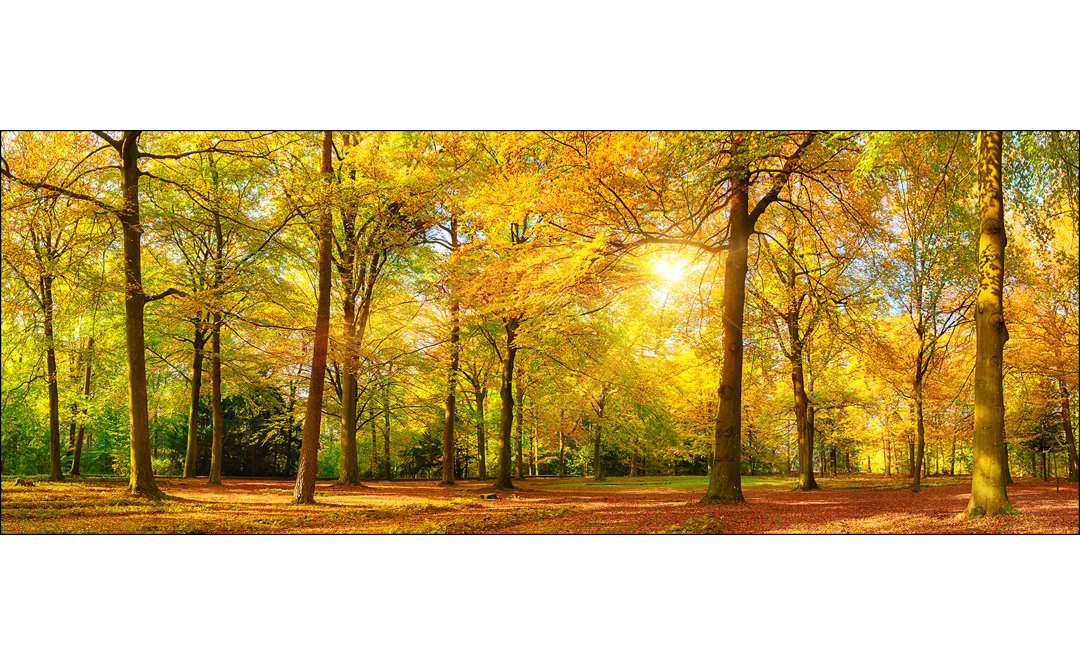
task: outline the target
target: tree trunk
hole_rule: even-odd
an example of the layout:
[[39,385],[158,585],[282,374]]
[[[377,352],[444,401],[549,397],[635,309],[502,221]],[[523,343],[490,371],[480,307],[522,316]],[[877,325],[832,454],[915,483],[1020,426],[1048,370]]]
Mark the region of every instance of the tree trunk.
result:
[[378,444],[377,435],[376,414],[374,406],[372,406],[369,413],[371,428],[371,461],[370,474],[373,479],[378,477]]
[[797,356],[792,361],[792,380],[795,404],[796,425],[798,441],[798,452],[800,475],[797,485],[798,490],[813,490],[819,488],[813,474],[813,452],[808,423],[808,403],[805,390],[803,368],[800,349]]
[[[82,420],[79,425],[76,438],[72,464],[70,472],[71,476],[80,476],[80,470],[81,454],[84,442],[85,428],[85,420],[88,408],[84,405],[82,412]],[[93,354],[94,338],[91,334],[89,338],[86,351],[83,396],[85,400],[89,400],[92,362]]]
[[1001,185],[1001,154],[1002,132],[980,132],[979,139],[979,208],[980,230],[978,261],[979,270],[975,306],[976,349],[974,429],[972,488],[966,516],[1002,514],[1013,511],[1006,493],[1006,453],[1004,443],[1004,417],[1002,364],[1003,348],[1008,336],[1004,318],[1002,293],[1003,287],[1004,256],[1006,243]]
[[885,467],[885,474],[888,478],[892,476],[891,442],[887,441],[883,425],[882,431],[883,445],[883,451]]
[[748,266],[748,242],[754,227],[749,214],[749,176],[743,171],[733,180],[729,219],[729,247],[725,260],[724,294],[722,311],[723,331],[723,361],[718,396],[718,406],[712,455],[713,463],[709,476],[709,485],[703,501],[743,501],[741,486],[741,395],[743,348],[743,327],[745,296],[745,282]]
[[339,476],[335,484],[351,486],[360,485],[357,443],[357,396],[358,392],[355,357],[356,334],[355,305],[351,298],[345,297],[343,301],[344,353],[345,357],[341,377],[341,397],[342,421],[339,445],[340,458],[339,463]]
[[537,434],[536,425],[532,429],[532,433],[529,437],[529,474],[536,476],[539,475],[537,471],[537,458],[539,458],[539,453],[537,450]]
[[917,492],[920,490],[921,474],[924,461],[925,439],[923,412],[922,383],[921,379],[917,379],[915,387],[916,396],[915,403],[917,447],[915,451],[915,458],[912,467],[913,471],[911,488],[912,492]]
[[44,308],[44,331],[46,347],[49,417],[49,434],[50,466],[49,479],[62,480],[59,417],[58,381],[53,323],[53,312],[54,308],[52,286],[53,278],[49,274],[40,279]]
[[[319,238],[318,298],[315,333],[307,404],[298,472],[293,497],[296,503],[314,503],[315,480],[321,423],[323,394],[329,333],[329,316],[330,312],[332,215],[329,200],[323,201]],[[323,131],[321,172],[326,182],[324,191],[328,195],[333,173],[331,164],[332,136],[331,131]]]
[[502,377],[500,391],[501,406],[500,411],[499,438],[500,442],[498,471],[494,485],[496,489],[514,489],[511,477],[511,444],[512,428],[514,417],[514,400],[513,387],[516,352],[516,334],[520,319],[512,316],[505,319],[505,328],[507,344],[506,353],[503,359]]
[[183,474],[183,478],[195,478],[196,474],[198,443],[198,416],[201,394],[203,359],[203,350],[206,342],[202,322],[202,312],[196,315],[195,330],[193,348],[193,356],[191,390],[189,404],[189,412],[187,446]]
[[565,442],[564,440],[565,436],[560,426],[558,434],[559,438],[558,476],[561,478],[565,476]]
[[392,368],[392,364],[388,364],[387,373],[387,381],[384,390],[384,402],[383,406],[384,426],[383,430],[384,446],[384,478],[388,481],[392,479],[392,473],[390,451],[390,379]]
[[[445,414],[442,447],[443,457],[441,485],[454,485],[454,428],[456,417],[456,385],[458,373],[460,356],[459,325],[459,302],[455,299],[451,305],[451,334],[450,338],[451,350],[450,364],[447,381],[447,395],[445,403]],[[452,234],[453,246],[457,246],[456,225],[456,219],[452,223]]]
[[211,334],[211,401],[212,423],[211,462],[208,480],[208,484],[213,485],[221,484],[224,427],[221,391],[221,355],[220,332],[222,324],[222,316],[219,310],[214,313]]
[[127,362],[130,426],[130,469],[129,490],[153,498],[164,496],[154,480],[151,456],[145,357],[144,310],[147,298],[143,290],[141,271],[141,243],[142,231],[139,206],[139,178],[141,174],[138,163],[139,153],[137,143],[141,131],[124,131],[120,143],[120,163],[123,205],[117,216],[122,226],[125,284],[125,335]]
[[[456,388],[460,361],[459,318],[459,302],[451,292],[450,368],[448,372],[442,447],[442,475],[440,485],[454,485],[454,440],[456,413]],[[450,215],[450,229],[451,253],[450,257],[451,271],[453,271],[458,249],[457,217]]]
[[479,463],[478,472],[478,480],[487,480],[486,457],[486,440],[484,403],[486,398],[487,388],[480,390],[474,390],[474,394],[477,406],[476,413],[476,431]]
[[515,369],[516,373],[515,380],[515,387],[516,399],[515,403],[516,413],[514,429],[514,436],[516,455],[516,479],[523,479],[523,470],[522,447],[524,435],[523,430],[523,417],[524,383],[522,380],[522,372],[521,367],[519,364]]
[[630,477],[635,477],[638,475],[637,462],[638,455],[635,449],[632,453],[630,463]]
[[1059,390],[1061,398],[1061,408],[1063,423],[1065,434],[1065,446],[1067,451],[1069,464],[1068,479],[1071,482],[1077,482],[1080,478],[1080,469],[1078,469],[1078,455],[1075,438],[1071,422],[1071,417],[1069,405],[1069,394],[1064,381],[1059,380]]
[[[75,441],[78,416],[78,405],[77,400],[72,399],[70,403],[70,418],[68,432],[68,445],[64,452],[66,454],[69,452],[74,453]],[[78,381],[79,375],[78,359],[73,353],[70,357],[70,375],[72,382]]]
[[604,477],[601,455],[602,428],[606,399],[607,387],[603,385],[597,407],[597,416],[594,440],[594,481],[602,481]]

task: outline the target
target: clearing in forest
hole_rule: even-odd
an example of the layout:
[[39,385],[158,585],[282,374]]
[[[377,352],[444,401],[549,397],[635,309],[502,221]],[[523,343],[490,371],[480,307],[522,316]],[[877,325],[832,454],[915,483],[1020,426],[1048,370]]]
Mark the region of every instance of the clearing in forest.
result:
[[794,492],[795,476],[744,476],[745,504],[700,504],[708,478],[697,476],[614,478],[599,482],[581,478],[535,478],[515,481],[516,491],[497,493],[498,499],[482,499],[479,495],[490,492],[491,481],[464,480],[451,487],[440,487],[436,481],[366,481],[363,488],[337,487],[330,481],[318,481],[315,505],[298,506],[292,503],[293,480],[225,479],[221,487],[208,486],[204,479],[162,481],[168,499],[158,502],[128,494],[123,480],[103,478],[56,482],[35,479],[33,487],[16,486],[14,477],[3,478],[0,532],[7,534],[85,533],[252,534],[310,533],[323,534],[598,534],[987,533],[1078,533],[1080,506],[1077,483],[1021,479],[1009,487],[1009,499],[1020,514],[972,520],[958,519],[969,498],[970,476],[928,478],[919,494],[910,492],[907,478],[887,478],[879,475],[852,474],[820,479],[821,491]]

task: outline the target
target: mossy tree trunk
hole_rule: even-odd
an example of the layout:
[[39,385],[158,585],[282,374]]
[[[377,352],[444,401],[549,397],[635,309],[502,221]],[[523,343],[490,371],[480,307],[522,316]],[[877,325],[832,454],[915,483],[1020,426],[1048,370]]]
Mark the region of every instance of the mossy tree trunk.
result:
[[155,499],[163,496],[154,479],[151,456],[145,354],[144,308],[151,299],[144,294],[141,270],[141,241],[143,230],[141,224],[139,204],[139,178],[142,174],[138,162],[140,154],[137,143],[142,131],[124,131],[117,147],[120,157],[122,207],[117,214],[122,227],[125,288],[125,337],[128,375],[130,427],[130,467],[129,490]]
[[1003,309],[1003,278],[1006,241],[1001,186],[1002,152],[1002,131],[980,132],[978,169],[980,231],[978,261],[978,281],[975,304],[976,345],[974,435],[971,497],[965,513],[968,517],[1012,512],[1006,489],[1005,465],[1003,383],[1002,367],[1003,349],[1008,338]]

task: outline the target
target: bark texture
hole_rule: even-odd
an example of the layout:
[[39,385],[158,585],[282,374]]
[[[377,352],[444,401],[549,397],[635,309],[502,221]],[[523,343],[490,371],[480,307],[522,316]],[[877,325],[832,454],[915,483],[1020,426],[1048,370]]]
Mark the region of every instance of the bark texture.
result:
[[[331,271],[331,254],[332,214],[329,201],[324,201],[319,232],[319,265],[318,298],[315,333],[304,427],[298,472],[293,497],[295,503],[314,503],[315,480],[317,467],[317,457],[321,424],[323,395],[329,334]],[[327,184],[327,190],[332,177],[331,155],[332,151],[332,132],[323,131],[321,172]]]
[[139,178],[141,174],[138,163],[139,153],[137,143],[141,131],[124,131],[119,144],[122,198],[123,202],[118,214],[122,229],[125,285],[125,335],[128,379],[130,443],[130,491],[155,498],[164,496],[154,480],[151,456],[145,358],[144,308],[147,301],[143,288],[141,270],[141,242],[142,232],[139,204]]
[[501,406],[500,411],[499,438],[500,443],[498,469],[494,485],[495,489],[514,489],[511,478],[512,430],[514,415],[514,395],[513,388],[516,352],[516,335],[519,322],[519,318],[511,316],[505,319],[504,327],[507,343],[503,361],[500,395]]
[[741,459],[741,389],[743,362],[743,325],[749,238],[754,228],[748,215],[748,203],[749,178],[744,174],[735,178],[729,220],[729,248],[725,261],[723,315],[723,360],[720,385],[718,389],[718,407],[709,484],[704,500],[743,501],[740,473]]
[[980,132],[978,169],[980,231],[978,261],[978,282],[975,304],[976,347],[973,465],[971,497],[965,513],[968,517],[1006,513],[1013,510],[1007,497],[1005,471],[1004,418],[1002,362],[1004,345],[1008,338],[1003,309],[1003,278],[1006,241],[1001,186],[1001,162],[1002,131]]

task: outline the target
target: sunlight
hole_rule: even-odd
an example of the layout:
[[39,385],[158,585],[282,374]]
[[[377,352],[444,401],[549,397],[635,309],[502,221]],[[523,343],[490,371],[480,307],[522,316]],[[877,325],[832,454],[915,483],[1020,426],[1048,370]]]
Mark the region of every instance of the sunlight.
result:
[[664,257],[658,257],[653,260],[652,267],[655,273],[666,281],[673,283],[680,281],[685,277],[687,271],[688,263],[685,259],[676,259],[672,260]]

